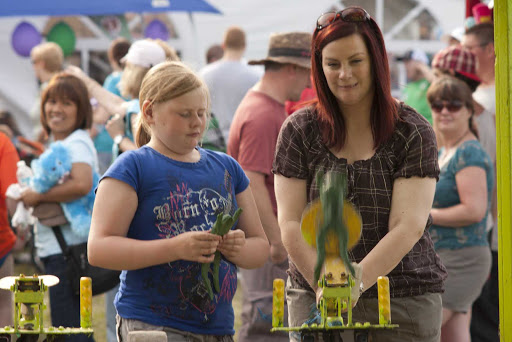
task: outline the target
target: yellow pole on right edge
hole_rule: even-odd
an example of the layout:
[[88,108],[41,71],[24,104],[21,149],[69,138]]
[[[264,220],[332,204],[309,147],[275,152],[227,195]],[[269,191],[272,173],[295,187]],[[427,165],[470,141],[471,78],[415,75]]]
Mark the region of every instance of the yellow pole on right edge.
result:
[[512,5],[510,0],[494,0],[494,27],[496,62],[495,72],[496,98],[497,154],[498,218],[498,257],[500,324],[500,341],[505,342],[512,342],[512,233],[511,229],[512,223],[512,190],[511,173],[512,161],[511,102],[512,80]]
[[92,329],[92,281],[90,277],[81,277],[80,280],[80,322],[81,328],[86,329]]

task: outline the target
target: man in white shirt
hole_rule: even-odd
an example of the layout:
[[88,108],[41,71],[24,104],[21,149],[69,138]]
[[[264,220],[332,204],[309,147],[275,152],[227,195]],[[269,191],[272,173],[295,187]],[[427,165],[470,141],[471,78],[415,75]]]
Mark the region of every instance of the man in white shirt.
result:
[[221,59],[204,67],[199,73],[206,83],[209,89],[211,97],[211,110],[217,119],[224,139],[226,143],[228,138],[230,125],[238,106],[247,92],[260,78],[261,74],[256,67],[247,65],[242,59],[245,52],[246,44],[245,32],[239,27],[234,26],[227,29],[225,33],[222,45],[224,50],[224,55]]

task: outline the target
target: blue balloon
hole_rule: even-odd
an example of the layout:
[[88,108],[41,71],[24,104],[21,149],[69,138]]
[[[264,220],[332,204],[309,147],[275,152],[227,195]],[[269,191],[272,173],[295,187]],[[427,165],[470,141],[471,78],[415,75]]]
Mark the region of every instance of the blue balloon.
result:
[[25,57],[29,57],[31,49],[35,46],[41,43],[42,39],[41,35],[33,25],[27,22],[23,21],[15,28],[12,34],[11,40],[11,44],[15,52],[19,55]]
[[169,32],[166,25],[161,21],[157,19],[155,19],[148,24],[145,29],[144,35],[146,38],[159,39],[166,41],[169,39]]

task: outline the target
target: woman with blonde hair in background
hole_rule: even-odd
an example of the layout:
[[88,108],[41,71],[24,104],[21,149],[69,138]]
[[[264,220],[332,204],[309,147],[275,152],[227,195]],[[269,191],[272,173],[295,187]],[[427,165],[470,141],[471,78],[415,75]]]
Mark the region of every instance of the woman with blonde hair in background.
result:
[[[177,60],[178,57],[174,50],[162,41],[150,39],[144,39],[133,42],[127,53],[121,60],[125,65],[119,84],[120,91],[123,98],[109,92],[99,84],[84,73],[78,67],[68,67],[68,70],[85,81],[91,97],[95,98],[100,106],[104,109],[103,113],[106,124],[106,128],[114,142],[112,152],[114,160],[121,152],[135,149],[136,145],[134,139],[134,131],[139,111],[139,93],[142,81],[147,72],[154,66],[167,60]],[[124,98],[130,98],[127,102]]]

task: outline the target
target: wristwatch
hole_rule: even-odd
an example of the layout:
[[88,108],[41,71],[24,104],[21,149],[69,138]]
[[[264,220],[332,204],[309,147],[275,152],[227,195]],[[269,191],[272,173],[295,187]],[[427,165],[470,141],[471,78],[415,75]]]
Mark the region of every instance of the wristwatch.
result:
[[121,134],[119,134],[115,136],[113,140],[116,145],[119,145],[126,136]]

